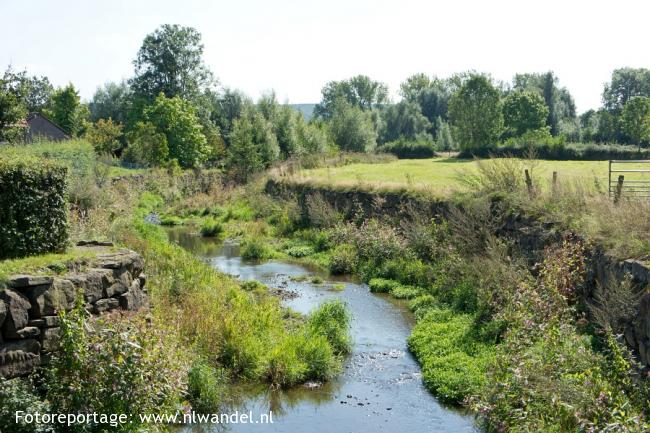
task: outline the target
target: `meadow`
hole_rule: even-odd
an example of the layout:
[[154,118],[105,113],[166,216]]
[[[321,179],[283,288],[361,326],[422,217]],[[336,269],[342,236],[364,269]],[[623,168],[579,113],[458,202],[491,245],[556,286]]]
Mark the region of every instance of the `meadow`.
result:
[[[468,189],[466,179],[477,173],[477,160],[438,157],[429,159],[405,159],[373,164],[356,163],[340,166],[331,166],[302,170],[294,175],[293,180],[298,182],[339,187],[352,187],[357,186],[380,190],[392,190],[407,189],[424,190],[443,195],[456,191]],[[529,160],[521,159],[522,165],[528,167],[533,177],[542,188],[551,184],[553,171],[557,172],[558,181],[563,183],[579,181],[594,185],[598,183],[606,190],[608,179],[608,161],[569,161]],[[640,174],[627,174],[625,179],[638,179]],[[626,168],[643,168],[635,164],[628,164]]]

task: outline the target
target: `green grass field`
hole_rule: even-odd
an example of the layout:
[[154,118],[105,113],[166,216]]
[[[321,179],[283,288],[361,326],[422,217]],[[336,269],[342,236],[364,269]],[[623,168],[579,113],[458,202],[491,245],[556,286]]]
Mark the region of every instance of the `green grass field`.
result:
[[[432,159],[404,159],[385,163],[369,164],[359,163],[336,167],[331,167],[303,170],[294,177],[294,181],[311,183],[317,185],[331,185],[341,187],[358,187],[376,189],[404,189],[431,190],[438,193],[443,193],[464,188],[462,178],[477,171],[477,164],[474,160],[447,158],[434,158]],[[558,181],[563,182],[579,180],[592,185],[596,179],[606,188],[608,179],[608,161],[559,161],[538,160],[534,161],[521,161],[525,166],[532,167],[533,178],[542,186],[550,184],[553,170],[558,173]],[[626,179],[638,178],[638,174],[626,175]],[[632,164],[626,164],[626,168],[642,168]]]

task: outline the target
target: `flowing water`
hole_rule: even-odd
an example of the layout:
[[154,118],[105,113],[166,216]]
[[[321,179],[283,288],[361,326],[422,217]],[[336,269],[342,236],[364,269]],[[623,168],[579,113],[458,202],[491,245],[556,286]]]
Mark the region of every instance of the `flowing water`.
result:
[[[307,433],[326,433],[403,432],[414,433],[435,432],[446,433],[479,432],[472,416],[440,404],[423,386],[419,365],[407,349],[406,341],[413,323],[413,319],[405,304],[384,295],[370,293],[367,286],[347,279],[335,279],[322,274],[324,284],[313,284],[308,281],[294,281],[291,277],[315,275],[316,271],[297,264],[275,261],[252,263],[241,260],[237,244],[221,244],[202,238],[182,229],[169,230],[170,239],[209,262],[214,268],[245,280],[253,279],[293,296],[285,296],[284,305],[302,313],[307,313],[326,300],[338,298],[346,302],[353,316],[351,328],[353,348],[342,373],[332,381],[314,389],[303,386],[287,390],[272,390],[267,387],[240,390],[237,402],[225,411],[252,412],[254,417],[272,410],[273,424],[234,424],[211,427],[206,431]],[[343,290],[333,288],[333,284],[344,284]],[[205,431],[188,427],[183,432]]]

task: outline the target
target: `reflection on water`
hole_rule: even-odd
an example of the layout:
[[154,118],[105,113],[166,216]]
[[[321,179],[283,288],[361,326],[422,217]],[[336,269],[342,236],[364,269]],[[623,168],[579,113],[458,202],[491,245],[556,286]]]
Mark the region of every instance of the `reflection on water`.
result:
[[220,426],[186,427],[183,432],[197,432],[202,431],[310,433],[385,432],[445,432],[454,433],[478,431],[471,416],[442,405],[423,387],[418,364],[408,351],[406,344],[413,319],[404,304],[384,295],[371,294],[365,285],[343,280],[345,287],[342,291],[332,290],[332,285],[342,280],[326,279],[324,284],[313,284],[306,280],[296,282],[295,277],[309,275],[314,272],[300,265],[275,261],[252,263],[242,260],[236,245],[201,238],[181,229],[174,229],[169,231],[171,239],[204,259],[217,269],[245,280],[255,279],[271,287],[299,292],[299,297],[283,301],[286,306],[306,314],[325,300],[339,298],[347,303],[353,316],[351,331],[354,343],[352,353],[346,362],[343,372],[338,377],[318,388],[297,387],[289,390],[273,390],[266,386],[238,386],[233,389],[231,400],[224,411],[253,412],[254,416],[273,410],[275,423],[271,424],[232,424],[225,427]]

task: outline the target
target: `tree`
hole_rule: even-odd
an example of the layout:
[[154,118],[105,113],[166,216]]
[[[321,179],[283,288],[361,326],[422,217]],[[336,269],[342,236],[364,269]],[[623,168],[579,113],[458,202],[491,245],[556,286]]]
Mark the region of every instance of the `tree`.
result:
[[152,102],[161,92],[168,98],[177,96],[189,100],[193,100],[199,97],[205,88],[210,86],[213,82],[213,75],[202,61],[203,47],[201,40],[201,34],[194,28],[165,24],[152,33],[146,36],[134,62],[135,70],[135,76],[130,82],[136,96]]
[[26,70],[21,72],[14,72],[10,65],[5,72],[2,80],[5,84],[6,90],[12,92],[28,112],[40,112],[49,106],[54,89],[47,77],[43,76],[39,77],[33,76],[28,76]]
[[453,139],[451,129],[448,123],[444,121],[441,117],[438,117],[437,122],[437,127],[436,146],[437,150],[442,151],[451,151],[456,149],[456,144]]
[[156,127],[150,123],[138,122],[134,127],[127,135],[127,140],[128,146],[123,157],[125,161],[144,166],[160,166],[169,160],[169,150],[167,140],[164,134],[157,132]]
[[606,84],[603,93],[603,102],[606,109],[610,112],[620,114],[629,100],[636,96],[650,97],[650,70],[642,68],[621,68],[613,71],[610,83]]
[[551,129],[551,133],[555,136],[561,133],[561,123],[572,122],[576,120],[576,113],[575,104],[571,95],[567,89],[559,86],[559,79],[550,71],[542,74],[534,73],[516,74],[513,80],[513,90],[536,92],[543,97],[548,109],[548,114],[546,123]]
[[93,146],[97,154],[114,154],[121,146],[120,139],[122,136],[122,125],[114,122],[110,119],[100,119],[95,123],[90,125],[90,126],[86,132],[86,137]]
[[525,132],[545,127],[548,115],[548,109],[543,98],[537,93],[529,91],[516,91],[509,94],[503,101],[503,112],[504,118],[505,134],[510,137],[522,136]]
[[126,124],[129,118],[129,114],[131,109],[133,96],[130,88],[127,82],[123,81],[119,83],[109,82],[97,89],[89,105],[91,121],[96,122],[101,119],[113,119],[116,123]]
[[330,130],[333,140],[339,147],[342,150],[354,152],[368,152],[373,150],[376,146],[377,135],[370,115],[357,106],[351,104],[343,99],[336,102],[330,124]]
[[52,96],[51,108],[45,111],[52,121],[64,130],[68,134],[75,136],[82,132],[85,127],[84,123],[88,114],[88,108],[81,104],[78,92],[71,83],[65,87],[57,89]]
[[380,82],[371,80],[368,76],[362,75],[358,75],[348,80],[338,81],[332,81],[326,84],[322,90],[322,100],[314,109],[314,116],[329,120],[332,117],[337,101],[341,99],[352,105],[357,107],[362,110],[367,111],[382,105],[388,101],[388,89],[386,85]]
[[383,110],[382,115],[383,121],[382,125],[381,142],[385,143],[396,140],[401,137],[411,140],[423,138],[431,141],[431,137],[428,133],[431,127],[429,120],[422,114],[420,107],[417,103],[404,100],[396,104],[387,107]]
[[230,144],[226,163],[232,175],[237,181],[246,182],[252,174],[262,170],[264,167],[264,162],[258,145],[255,141],[255,136],[254,127],[249,116],[244,116],[233,121],[232,130],[230,138]]
[[623,129],[633,142],[638,144],[640,150],[641,144],[650,142],[650,97],[634,96],[624,106],[622,114],[622,123]]
[[170,98],[161,93],[155,100],[153,104],[145,109],[143,114],[145,121],[151,123],[156,127],[156,131],[165,135],[168,143],[170,158],[176,159],[182,167],[197,167],[207,160],[211,150],[207,147],[206,137],[202,134],[202,126],[196,114],[195,108],[188,102],[177,96]]
[[499,92],[492,84],[488,78],[482,75],[472,75],[451,98],[449,104],[449,117],[456,136],[456,140],[463,150],[478,150],[495,144],[501,134],[503,127],[503,116]]
[[22,140],[26,131],[26,126],[25,119],[27,115],[27,111],[24,105],[20,101],[16,94],[10,90],[8,84],[2,79],[0,79],[0,143],[5,142],[14,142]]

